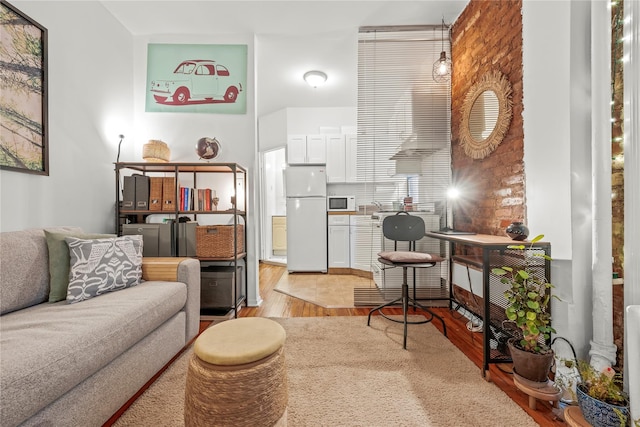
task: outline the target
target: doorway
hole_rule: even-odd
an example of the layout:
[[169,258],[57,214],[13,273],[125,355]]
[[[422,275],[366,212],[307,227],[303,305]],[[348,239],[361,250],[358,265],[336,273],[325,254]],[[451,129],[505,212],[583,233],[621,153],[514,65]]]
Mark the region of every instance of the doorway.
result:
[[287,260],[286,253],[286,201],[284,183],[284,170],[286,166],[285,147],[275,149],[267,151],[261,153],[262,171],[262,195],[261,199],[262,223],[262,246],[261,251],[263,261],[286,265]]

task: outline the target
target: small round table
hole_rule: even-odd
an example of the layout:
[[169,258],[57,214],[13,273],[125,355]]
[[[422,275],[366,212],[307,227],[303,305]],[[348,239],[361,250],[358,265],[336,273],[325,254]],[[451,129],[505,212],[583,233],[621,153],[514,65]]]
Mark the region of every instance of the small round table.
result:
[[520,376],[514,370],[513,375],[514,384],[517,388],[529,396],[529,408],[535,411],[537,399],[552,402],[554,407],[558,407],[558,402],[562,395],[562,391],[557,388],[551,380],[549,380],[545,383],[540,383],[528,380]]
[[572,427],[591,427],[591,424],[587,422],[584,418],[580,409],[578,406],[567,406],[564,411],[564,419],[567,424]]

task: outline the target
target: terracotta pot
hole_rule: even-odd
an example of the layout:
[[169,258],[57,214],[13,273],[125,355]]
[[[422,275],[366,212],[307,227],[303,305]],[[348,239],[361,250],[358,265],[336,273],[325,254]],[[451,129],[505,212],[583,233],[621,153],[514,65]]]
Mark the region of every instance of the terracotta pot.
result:
[[513,363],[513,369],[520,376],[534,382],[547,382],[549,373],[554,360],[554,354],[551,350],[548,354],[540,354],[528,352],[521,349],[514,345],[514,340],[512,339],[507,342]]

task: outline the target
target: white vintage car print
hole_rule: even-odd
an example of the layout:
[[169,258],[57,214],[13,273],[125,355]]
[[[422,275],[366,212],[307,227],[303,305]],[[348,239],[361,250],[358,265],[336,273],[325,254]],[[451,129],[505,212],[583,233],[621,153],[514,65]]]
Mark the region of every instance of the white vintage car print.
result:
[[174,78],[169,80],[152,80],[150,90],[159,104],[182,105],[198,103],[210,103],[221,102],[234,103],[242,89],[242,84],[233,81],[228,68],[211,60],[186,60],[179,64],[173,73]]

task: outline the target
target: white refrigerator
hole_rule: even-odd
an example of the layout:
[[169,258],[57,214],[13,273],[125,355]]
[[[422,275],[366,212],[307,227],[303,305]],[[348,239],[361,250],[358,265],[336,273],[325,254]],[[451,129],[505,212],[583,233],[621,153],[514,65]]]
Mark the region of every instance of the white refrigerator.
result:
[[289,166],[285,171],[286,212],[287,220],[287,268],[289,272],[327,272],[327,222],[326,199],[326,166]]

